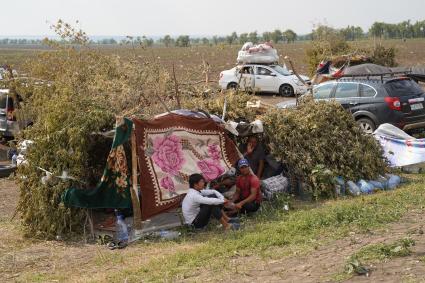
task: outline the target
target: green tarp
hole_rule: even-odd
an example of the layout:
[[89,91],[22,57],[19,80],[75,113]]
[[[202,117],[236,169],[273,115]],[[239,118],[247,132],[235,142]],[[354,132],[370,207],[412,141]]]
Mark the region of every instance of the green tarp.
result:
[[133,124],[131,120],[124,118],[121,124],[117,126],[111,150],[108,157],[106,166],[100,182],[95,188],[91,189],[71,188],[65,191],[62,196],[62,200],[66,206],[70,207],[89,208],[93,209],[98,208],[132,208],[130,189],[130,174],[124,149],[124,144],[130,140]]

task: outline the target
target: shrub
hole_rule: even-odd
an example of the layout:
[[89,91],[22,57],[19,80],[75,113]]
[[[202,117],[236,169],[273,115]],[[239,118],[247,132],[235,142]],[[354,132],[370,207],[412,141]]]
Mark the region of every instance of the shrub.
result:
[[397,51],[395,47],[389,47],[387,48],[380,44],[378,44],[369,50],[369,54],[371,62],[375,64],[391,67],[393,67],[398,65],[395,59]]
[[265,127],[265,133],[270,143],[271,150],[274,155],[283,160],[297,178],[311,186],[316,197],[334,195],[333,177],[342,176],[347,180],[372,179],[385,172],[387,162],[383,159],[381,147],[372,136],[365,135],[355,122],[351,114],[347,112],[336,102],[315,102],[311,99],[306,99],[297,109],[277,110],[270,111],[263,116]]

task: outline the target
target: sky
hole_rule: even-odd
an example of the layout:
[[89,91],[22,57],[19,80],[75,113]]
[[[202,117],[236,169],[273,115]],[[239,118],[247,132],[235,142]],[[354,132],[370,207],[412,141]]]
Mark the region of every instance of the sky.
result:
[[[338,28],[350,25],[360,26],[366,31],[375,20],[394,23],[409,19],[413,21],[420,20],[425,20],[425,0],[406,0],[401,2],[394,0],[306,0],[302,1],[292,0],[271,0],[267,1],[253,0],[148,0],[0,0],[1,13],[0,18],[0,36],[21,35],[27,36],[48,35],[54,35],[49,26],[60,18],[82,29],[90,36],[112,35],[116,36],[129,35],[161,36],[167,34],[174,35],[222,35],[229,34],[234,31],[238,33],[256,31],[260,33],[277,29],[292,29],[299,34],[305,34],[310,32],[315,24],[322,23]],[[75,24],[78,19],[79,23]]]

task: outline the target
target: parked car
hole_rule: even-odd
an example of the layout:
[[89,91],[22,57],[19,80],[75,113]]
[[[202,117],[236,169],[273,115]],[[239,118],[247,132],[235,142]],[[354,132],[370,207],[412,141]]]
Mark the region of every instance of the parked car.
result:
[[[307,90],[307,86],[302,83],[294,74],[283,67],[278,65],[269,65],[248,64],[237,66],[229,70],[222,71],[220,74],[219,84],[222,89],[235,89],[238,87],[243,90],[255,90],[259,92],[275,93],[286,97],[295,95],[296,94],[304,94]],[[310,79],[305,76],[300,76],[305,82],[310,83]]]
[[[424,102],[425,94],[421,87],[414,81],[406,77],[390,78],[368,79],[345,78],[339,80],[322,83],[313,88],[313,96],[315,100],[334,100],[341,104],[344,108],[351,112],[362,129],[367,133],[373,133],[378,126],[384,123],[390,123],[405,131],[411,131],[416,129],[425,128],[425,115]],[[277,105],[280,108],[295,107],[295,102],[284,102]]]
[[8,89],[0,89],[0,133],[3,137],[12,138],[16,136],[20,131],[31,124],[31,121],[21,120],[17,120],[15,111],[18,107],[18,103],[10,94]]

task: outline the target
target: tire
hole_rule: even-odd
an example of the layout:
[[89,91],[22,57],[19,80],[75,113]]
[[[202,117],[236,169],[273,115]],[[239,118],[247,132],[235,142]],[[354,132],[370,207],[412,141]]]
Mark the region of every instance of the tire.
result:
[[361,129],[367,134],[373,134],[374,130],[375,132],[376,127],[374,123],[371,119],[367,118],[361,118],[356,121]]
[[280,86],[279,90],[279,94],[284,97],[290,97],[294,96],[294,90],[292,86],[288,84],[284,84]]
[[228,84],[227,87],[228,91],[230,89],[236,90],[238,88],[238,84],[234,82],[232,82]]

